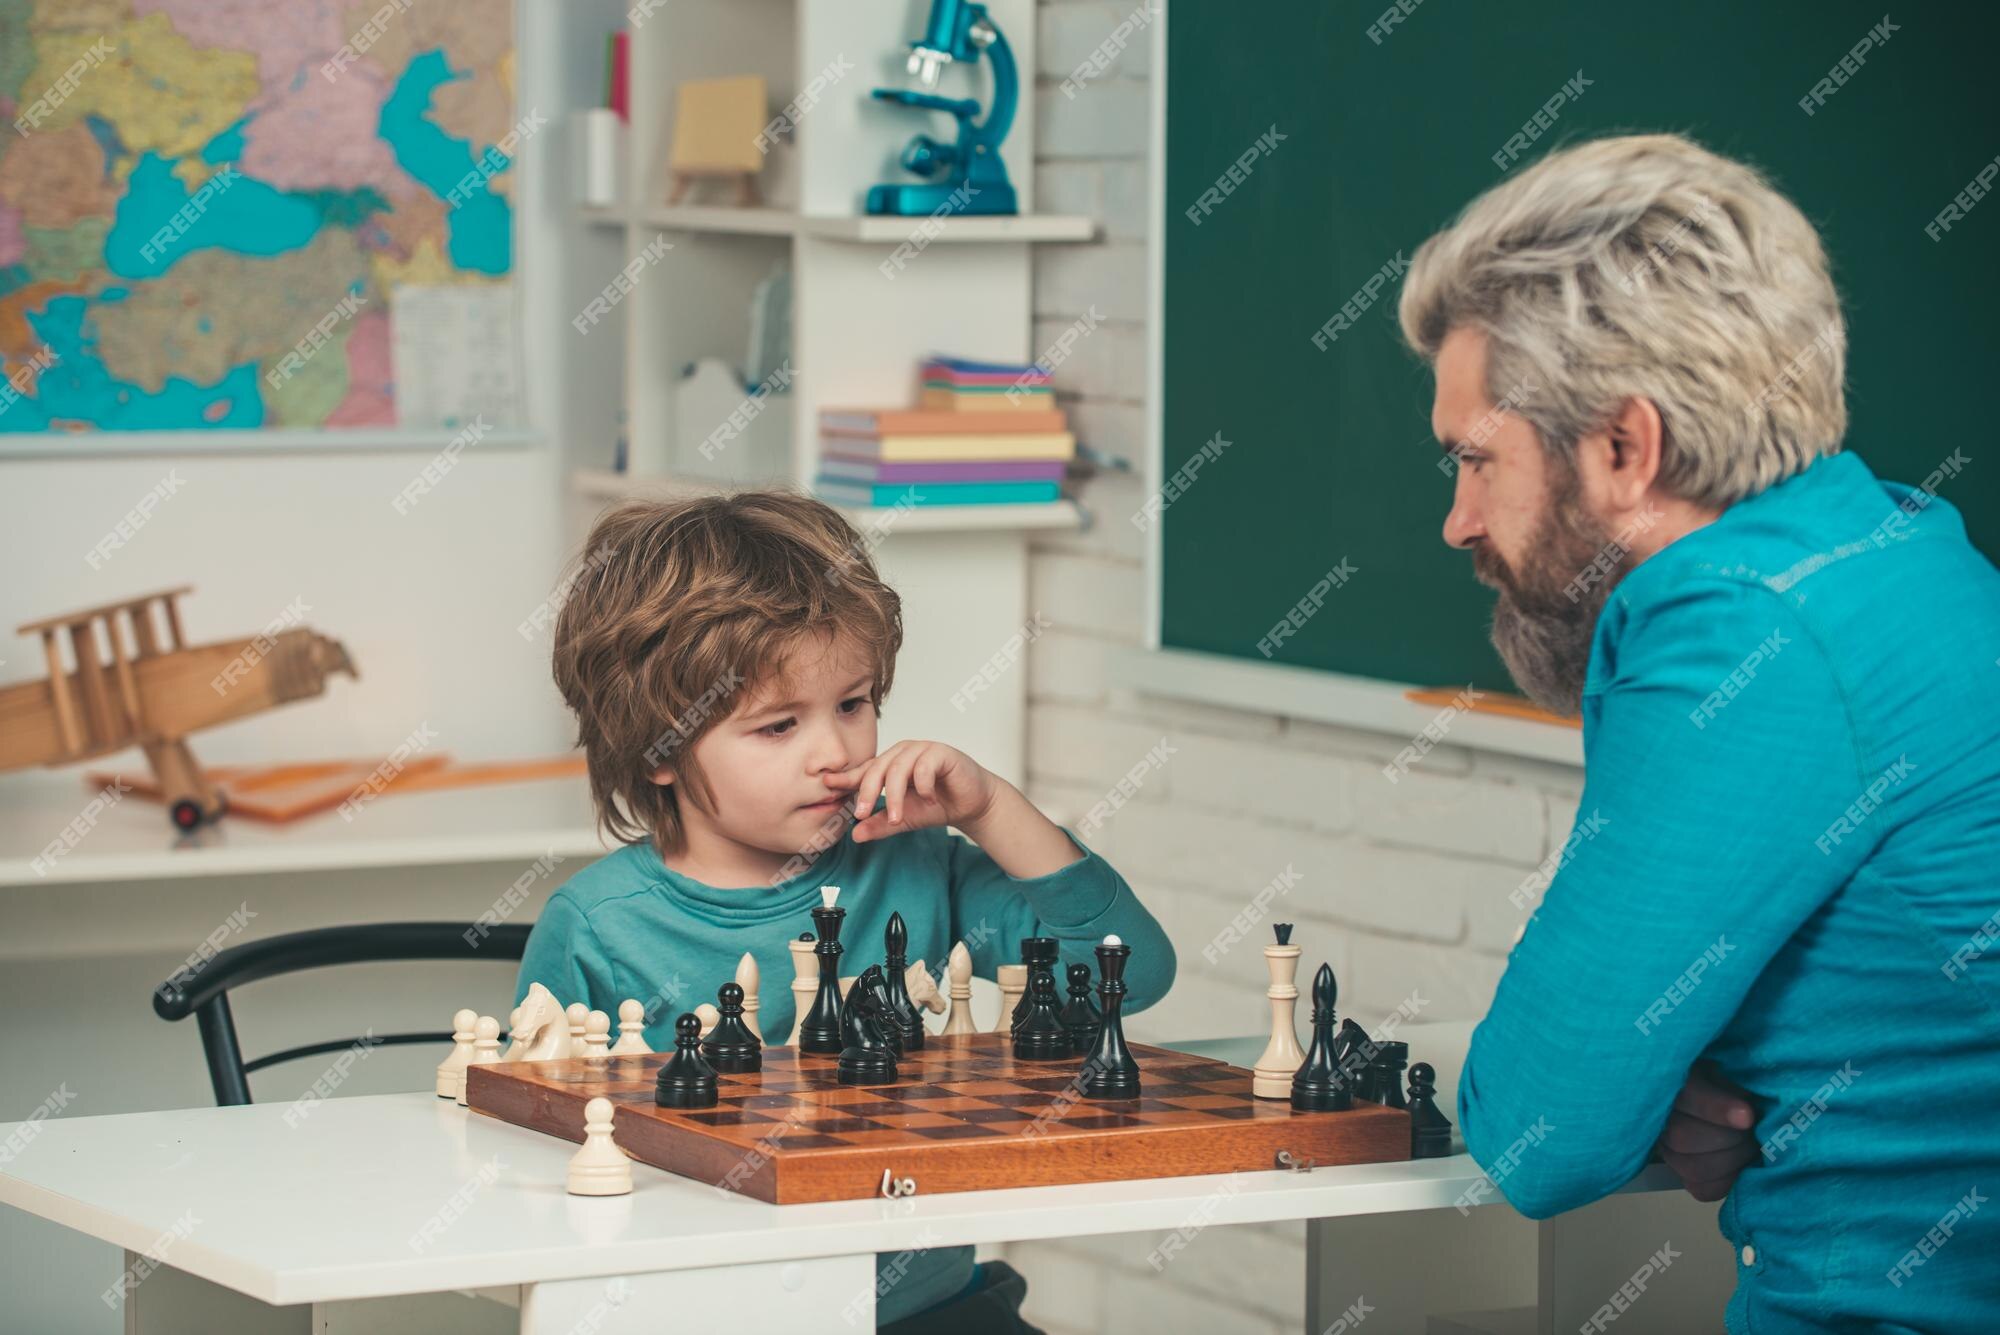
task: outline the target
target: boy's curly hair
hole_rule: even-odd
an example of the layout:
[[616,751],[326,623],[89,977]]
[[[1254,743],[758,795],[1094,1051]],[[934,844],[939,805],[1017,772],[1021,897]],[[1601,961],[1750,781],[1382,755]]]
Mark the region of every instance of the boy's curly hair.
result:
[[[782,667],[793,651],[810,642],[848,641],[874,660],[873,704],[879,709],[889,690],[903,635],[900,598],[877,574],[865,540],[838,511],[818,500],[790,492],[759,491],[670,501],[624,503],[598,517],[574,571],[566,578],[553,646],[553,678],[577,720],[601,830],[626,843],[649,838],[663,855],[682,847],[681,789],[706,806],[713,798],[692,756],[692,745]],[[650,774],[670,762],[677,782],[656,785]]]

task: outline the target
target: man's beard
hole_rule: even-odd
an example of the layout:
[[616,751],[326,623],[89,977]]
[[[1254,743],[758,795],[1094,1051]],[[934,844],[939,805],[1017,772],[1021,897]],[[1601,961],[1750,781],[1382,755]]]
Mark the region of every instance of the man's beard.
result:
[[[1498,591],[1490,637],[1516,683],[1538,705],[1565,716],[1579,714],[1596,622],[1629,553],[1582,508],[1578,478],[1566,461],[1552,459],[1549,500],[1518,568],[1510,567],[1488,543],[1475,547],[1473,557],[1476,578]],[[1611,569],[1591,580],[1582,578],[1603,555],[1615,558]]]

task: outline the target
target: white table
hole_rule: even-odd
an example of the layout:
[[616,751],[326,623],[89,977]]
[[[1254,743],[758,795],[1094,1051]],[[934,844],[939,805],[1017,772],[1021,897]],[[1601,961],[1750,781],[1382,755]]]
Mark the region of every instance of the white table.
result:
[[[1555,1266],[1556,1234],[1521,1220],[1493,1194],[1472,1211],[1452,1209],[1485,1179],[1466,1155],[1436,1160],[777,1207],[725,1193],[638,1163],[629,1197],[571,1198],[563,1187],[571,1144],[418,1094],[325,1099],[300,1114],[287,1103],[40,1120],[0,1170],[0,1201],[124,1248],[127,1273],[144,1275],[123,1297],[130,1331],[518,1330],[533,1335],[577,1332],[871,1330],[877,1252],[1006,1241],[1294,1219],[1314,1220],[1308,1278],[1310,1330],[1321,1331],[1358,1296],[1402,1315],[1371,1322],[1370,1334],[1423,1329],[1426,1315],[1474,1306],[1496,1291],[1539,1293],[1544,1323],[1582,1320],[1632,1272],[1615,1255],[1594,1266]],[[1675,1182],[1656,1166],[1627,1189],[1665,1205]],[[1242,1040],[1191,1046],[1234,1057],[1259,1045]],[[1424,1221],[1417,1235],[1382,1225],[1385,1214]],[[1480,1259],[1510,1282],[1478,1283]],[[1649,1315],[1665,1318],[1668,1300],[1649,1297]],[[1657,1248],[1657,1226],[1633,1234]],[[1604,1227],[1581,1229],[1601,1250]],[[0,1144],[26,1124],[0,1125]],[[1711,1287],[1696,1304],[1720,1303]]]

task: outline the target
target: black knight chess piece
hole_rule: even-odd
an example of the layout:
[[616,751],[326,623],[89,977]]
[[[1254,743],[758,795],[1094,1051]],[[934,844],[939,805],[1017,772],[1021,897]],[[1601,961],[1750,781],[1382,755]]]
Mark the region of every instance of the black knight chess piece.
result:
[[[866,973],[851,986],[842,1026],[849,1035],[849,1042],[842,1048],[837,1066],[837,1081],[844,1085],[874,1085],[894,1083],[898,1074],[897,1057],[885,1032],[886,1020],[874,990],[864,986]],[[877,973],[879,982],[878,966],[869,967]]]
[[692,1013],[684,1013],[675,1021],[675,1052],[661,1068],[656,1079],[655,1101],[657,1106],[679,1109],[695,1109],[715,1106],[718,1101],[718,1081],[716,1072],[700,1054],[700,1019]]
[[900,1033],[893,1019],[893,1003],[881,966],[870,965],[851,983],[842,1014],[843,1028],[843,1047],[851,1045],[853,1032],[850,1014],[858,995],[864,994],[872,1005],[885,1040],[893,1053],[900,1059],[903,1053]]
[[897,1047],[904,1053],[920,1050],[924,1046],[925,1028],[919,1009],[911,998],[906,983],[908,936],[906,924],[899,912],[891,913],[885,932],[885,979],[890,1009],[889,1018],[898,1038]]
[[842,998],[839,987],[838,963],[843,950],[838,937],[846,911],[831,904],[830,892],[822,891],[830,899],[825,905],[811,910],[818,940],[815,950],[819,968],[818,988],[813,1003],[799,1028],[798,1047],[802,1053],[833,1055],[840,1053],[843,1047],[841,1024]]
[[1122,978],[1131,949],[1113,936],[1095,948],[1099,974],[1098,991],[1103,1013],[1097,1041],[1084,1063],[1079,1085],[1080,1096],[1092,1100],[1116,1100],[1136,1098],[1140,1092],[1141,1082],[1138,1064],[1130,1051],[1122,1031],[1122,1003],[1128,989]]
[[1029,938],[1023,942],[1023,953],[1030,966],[1024,1003],[1016,1009],[1020,1019],[1013,1029],[1013,1054],[1018,1061],[1050,1061],[1066,1059],[1075,1053],[1072,1037],[1062,1018],[1060,997],[1057,991],[1054,970],[1060,946],[1054,938]]
[[1290,1100],[1292,1109],[1298,1112],[1346,1111],[1352,1107],[1353,1096],[1335,1054],[1334,1042],[1336,987],[1333,973],[1329,965],[1323,963],[1315,976],[1312,988],[1312,1038],[1303,1063],[1293,1077]]
[[718,1072],[735,1074],[761,1071],[761,1042],[744,1021],[744,989],[734,981],[721,985],[718,995],[719,1020],[700,1044],[701,1055]]
[[1452,1125],[1435,1103],[1435,1071],[1429,1063],[1419,1061],[1409,1068],[1409,1109],[1411,1117],[1411,1158],[1416,1159],[1448,1157],[1451,1153]]
[[1067,981],[1068,1001],[1061,1014],[1063,1025],[1070,1033],[1074,1053],[1087,1055],[1096,1044],[1101,1018],[1091,998],[1091,980],[1089,966],[1080,962],[1067,965]]

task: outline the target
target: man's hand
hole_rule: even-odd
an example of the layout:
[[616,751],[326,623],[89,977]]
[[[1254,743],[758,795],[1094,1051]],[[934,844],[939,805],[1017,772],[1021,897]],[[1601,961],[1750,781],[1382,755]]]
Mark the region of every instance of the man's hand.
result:
[[1743,1167],[1758,1158],[1759,1152],[1753,1131],[1755,1111],[1743,1092],[1711,1075],[1699,1065],[1691,1070],[1656,1145],[1663,1159],[1682,1181],[1686,1190],[1698,1201],[1716,1201],[1727,1195]]
[[[857,843],[923,828],[948,824],[964,828],[984,815],[993,802],[1000,785],[993,775],[964,753],[939,742],[906,740],[843,772],[826,776],[830,787],[853,790],[857,820],[852,836]],[[874,811],[878,795],[886,801],[886,810]]]

